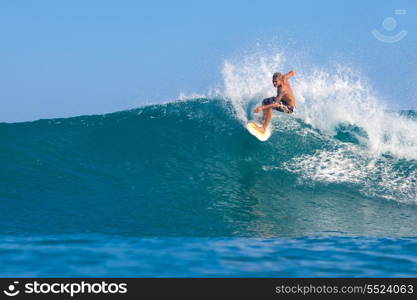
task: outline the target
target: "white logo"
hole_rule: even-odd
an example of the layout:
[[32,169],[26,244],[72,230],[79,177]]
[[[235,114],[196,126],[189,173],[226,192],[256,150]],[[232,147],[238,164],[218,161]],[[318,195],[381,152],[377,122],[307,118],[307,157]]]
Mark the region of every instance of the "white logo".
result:
[[16,285],[19,284],[19,281],[14,281],[14,284],[10,284],[8,287],[8,290],[4,290],[4,293],[8,296],[13,296],[11,297],[18,295],[20,291],[18,290],[16,290]]
[[96,294],[102,293],[105,294],[123,294],[127,293],[127,283],[109,283],[104,281],[92,283],[82,281],[80,282],[51,282],[53,283],[45,282],[40,282],[36,281],[30,282],[25,283],[23,287],[19,290],[16,288],[20,281],[14,281],[13,284],[8,285],[8,288],[3,291],[5,295],[12,297],[16,296],[21,292],[24,294],[68,294],[71,298],[78,294],[91,294],[89,293]]
[[[398,33],[394,35],[388,35],[380,33],[378,30],[375,29],[371,31],[371,32],[375,38],[382,42],[389,43],[393,43],[397,42],[401,40],[406,36],[408,32],[406,30],[402,30]],[[385,30],[389,32],[394,30],[397,26],[397,22],[394,18],[390,17],[388,17],[383,20],[382,25]],[[402,9],[396,9],[395,12],[396,15],[404,15],[406,14],[406,10]]]

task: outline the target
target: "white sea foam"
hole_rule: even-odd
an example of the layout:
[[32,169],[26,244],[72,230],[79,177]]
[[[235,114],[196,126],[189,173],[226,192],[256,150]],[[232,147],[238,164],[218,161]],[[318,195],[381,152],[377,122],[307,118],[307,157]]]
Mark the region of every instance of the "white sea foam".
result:
[[314,155],[302,155],[294,158],[290,161],[284,163],[283,166],[288,171],[299,174],[300,178],[316,182],[331,183],[340,183],[358,185],[361,192],[367,196],[378,197],[394,200],[407,203],[416,203],[417,187],[417,170],[415,166],[407,167],[405,162],[390,158],[382,157],[375,159],[363,154],[357,145],[341,144],[333,150],[318,150]]

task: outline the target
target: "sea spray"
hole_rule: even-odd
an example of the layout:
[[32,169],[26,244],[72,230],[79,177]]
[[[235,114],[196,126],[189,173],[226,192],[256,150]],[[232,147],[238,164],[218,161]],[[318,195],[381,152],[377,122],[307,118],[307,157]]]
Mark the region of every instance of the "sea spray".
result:
[[[415,119],[391,110],[384,99],[380,99],[369,83],[364,74],[352,67],[339,64],[332,64],[326,67],[313,65],[306,62],[301,66],[291,66],[291,60],[285,59],[286,55],[281,52],[267,55],[257,53],[238,59],[225,61],[223,68],[224,96],[233,105],[238,119],[243,123],[256,116],[251,115],[251,106],[258,105],[263,98],[273,96],[276,92],[271,83],[271,75],[277,71],[284,73],[295,68],[299,73],[290,80],[297,102],[297,111],[292,117],[311,127],[315,132],[329,137],[326,149],[318,149],[314,153],[299,155],[294,151],[294,158],[278,167],[299,174],[301,178],[308,178],[314,181],[331,183],[340,182],[359,185],[363,194],[409,202],[414,202],[417,192],[416,171],[402,172],[398,166],[408,164],[400,161],[406,159],[413,167],[417,158],[417,123]],[[271,123],[277,135],[299,123],[293,121],[284,114],[274,113],[275,117]],[[301,134],[300,129],[296,134]]]

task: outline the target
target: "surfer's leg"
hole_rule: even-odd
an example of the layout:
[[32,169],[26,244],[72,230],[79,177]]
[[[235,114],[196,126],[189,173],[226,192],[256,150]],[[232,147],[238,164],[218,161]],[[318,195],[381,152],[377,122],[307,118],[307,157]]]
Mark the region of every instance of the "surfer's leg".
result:
[[[262,105],[269,105],[274,103],[275,101],[275,97],[272,97],[264,99],[263,98]],[[263,120],[264,122],[267,118],[269,113],[270,114],[273,113],[268,111],[270,110],[263,110]]]
[[272,117],[272,114],[273,110],[271,107],[270,109],[264,110],[264,123],[261,128],[261,131],[264,132],[265,132],[266,129],[269,124]]

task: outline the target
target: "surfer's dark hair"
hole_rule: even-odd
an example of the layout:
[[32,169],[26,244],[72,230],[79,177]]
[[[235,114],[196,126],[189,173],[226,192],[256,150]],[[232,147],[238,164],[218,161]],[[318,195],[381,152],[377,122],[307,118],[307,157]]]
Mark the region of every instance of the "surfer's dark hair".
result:
[[277,78],[281,78],[282,76],[283,75],[279,72],[275,72],[273,75],[273,79]]

